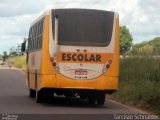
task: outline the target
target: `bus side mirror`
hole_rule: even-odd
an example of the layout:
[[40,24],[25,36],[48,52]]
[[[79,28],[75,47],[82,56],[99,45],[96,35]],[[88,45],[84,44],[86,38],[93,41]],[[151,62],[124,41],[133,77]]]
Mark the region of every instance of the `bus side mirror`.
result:
[[21,52],[25,52],[26,50],[26,42],[23,42],[21,45]]

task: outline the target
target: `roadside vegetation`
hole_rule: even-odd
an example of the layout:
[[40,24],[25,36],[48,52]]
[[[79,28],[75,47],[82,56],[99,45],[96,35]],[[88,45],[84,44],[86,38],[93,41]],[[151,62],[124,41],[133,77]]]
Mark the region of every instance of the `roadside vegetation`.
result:
[[8,66],[10,67],[14,67],[24,69],[26,68],[26,56],[24,55],[22,56],[17,56],[9,57],[7,61]]
[[124,103],[125,103],[138,106],[149,110],[158,114],[160,114],[160,69],[160,59],[158,59],[151,57],[143,56],[145,57],[137,57],[125,58],[121,59],[120,64],[120,76],[119,89],[113,96],[113,98]]
[[137,44],[136,44],[132,46],[132,50],[127,51],[126,53],[130,55],[140,55],[145,56],[143,55],[147,56],[145,55],[149,56],[147,55],[152,56],[160,56],[160,37],[157,37],[152,40],[145,42],[147,41]]
[[124,56],[120,61],[120,69],[119,88],[117,92],[113,95],[113,98],[124,103],[125,103],[138,106],[144,108],[160,115],[160,37],[157,37],[147,42],[137,43],[139,44],[132,45],[132,49],[127,51],[122,55]]
[[159,91],[160,85],[160,37],[157,37],[152,40],[143,42],[141,43],[133,44],[132,42],[133,40],[128,28],[125,26],[121,26],[120,29],[120,52],[122,56],[127,56],[120,60],[120,69],[119,88],[117,92],[113,95],[113,99],[115,99],[118,101],[132,105],[135,105],[149,110],[160,115],[160,89]]

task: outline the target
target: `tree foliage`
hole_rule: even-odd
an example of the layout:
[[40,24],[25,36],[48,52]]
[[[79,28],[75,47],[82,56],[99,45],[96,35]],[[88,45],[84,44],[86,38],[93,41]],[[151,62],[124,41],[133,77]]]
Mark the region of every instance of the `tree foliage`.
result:
[[147,42],[146,41],[141,43],[136,44],[134,45],[132,50],[131,53],[131,54],[136,55],[160,55],[160,37],[158,37],[154,38],[154,39]]
[[6,51],[4,51],[3,54],[4,57],[7,57],[8,56]]
[[129,50],[131,49],[132,45],[132,39],[133,41],[132,36],[130,33],[129,30],[126,26],[121,26],[120,29],[120,53],[123,54]]

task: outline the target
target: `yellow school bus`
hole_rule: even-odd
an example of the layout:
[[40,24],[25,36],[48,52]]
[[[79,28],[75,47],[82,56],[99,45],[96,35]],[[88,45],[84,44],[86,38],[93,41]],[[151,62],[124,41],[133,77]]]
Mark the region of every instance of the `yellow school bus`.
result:
[[29,91],[31,97],[35,97],[37,102],[43,102],[44,99],[50,99],[56,96],[74,97],[78,97],[81,99],[85,99],[89,104],[93,104],[102,105],[105,103],[105,94],[111,94],[118,89],[119,63],[119,18],[117,13],[110,11],[97,10],[89,9],[53,9],[47,11],[39,17],[31,24],[29,32],[28,43],[27,47],[25,47],[26,40],[22,45],[22,51],[27,48],[26,52],[27,54],[27,84]]

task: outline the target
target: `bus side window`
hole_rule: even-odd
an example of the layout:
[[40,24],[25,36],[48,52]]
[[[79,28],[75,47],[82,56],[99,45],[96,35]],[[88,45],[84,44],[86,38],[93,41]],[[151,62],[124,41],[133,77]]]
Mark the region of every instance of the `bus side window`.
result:
[[29,44],[28,46],[29,42],[29,38],[30,39],[29,37],[27,42],[26,40],[26,53],[27,55],[26,59],[26,63],[28,63],[29,51]]
[[32,38],[30,42],[31,48],[31,52],[33,49],[33,44],[34,34],[34,30],[32,26]]
[[43,29],[43,21],[41,21],[40,24],[40,40],[39,42],[40,46],[40,50],[42,47],[42,41]]
[[36,34],[34,44],[35,46],[34,47],[35,52],[37,48],[37,23],[36,26]]
[[37,50],[41,49],[40,48],[39,46],[40,34],[40,21],[38,24],[38,30],[37,43]]
[[43,37],[44,25],[44,21],[42,19],[42,26],[41,39],[41,48],[42,46],[42,41]]
[[36,35],[35,33],[36,31],[35,24],[33,27],[33,33],[32,46],[32,51],[34,51],[34,43]]
[[35,46],[35,50],[38,50],[38,42],[39,30],[39,25],[38,27],[39,24],[37,22],[36,29],[37,27],[36,31],[37,29],[36,34],[36,39]]
[[31,50],[31,44],[30,44],[32,37],[32,28],[30,28],[28,40],[28,45],[27,49],[28,47],[28,52],[32,51]]

